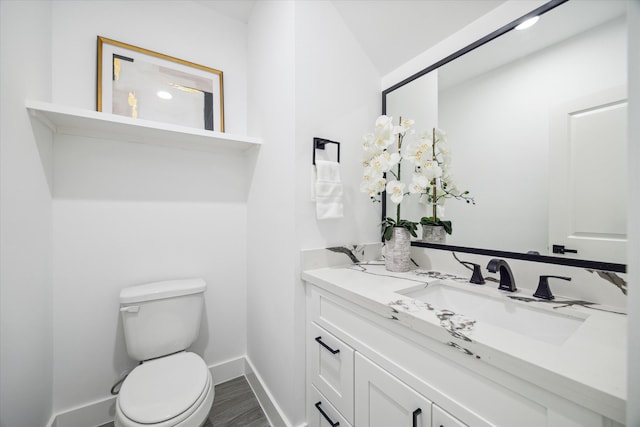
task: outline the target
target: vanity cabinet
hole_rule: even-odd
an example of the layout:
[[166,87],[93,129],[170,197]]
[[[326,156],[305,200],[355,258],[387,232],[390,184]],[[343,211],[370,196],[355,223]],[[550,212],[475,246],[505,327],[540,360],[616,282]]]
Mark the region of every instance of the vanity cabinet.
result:
[[[339,426],[378,427],[432,427],[460,427],[465,425],[442,409],[437,407],[426,397],[369,359],[340,338],[311,319],[307,326],[307,419],[310,427],[335,427]],[[436,410],[437,417],[432,420],[432,405]]]
[[467,426],[480,427],[503,426],[534,427],[617,427],[622,425],[563,396],[563,392],[571,393],[568,383],[558,383],[548,388],[543,388],[484,361],[490,354],[485,353],[482,358],[465,348],[454,345],[449,335],[428,334],[416,331],[411,324],[403,324],[388,310],[363,298],[349,300],[327,290],[334,288],[321,281],[316,284],[307,280],[306,294],[307,312],[307,416],[309,426],[388,427],[460,427]]

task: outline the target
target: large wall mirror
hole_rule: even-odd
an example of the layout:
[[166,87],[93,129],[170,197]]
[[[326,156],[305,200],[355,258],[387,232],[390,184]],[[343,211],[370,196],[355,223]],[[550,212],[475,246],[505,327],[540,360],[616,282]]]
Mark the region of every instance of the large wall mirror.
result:
[[[416,240],[414,245],[625,272],[626,254],[627,148],[626,123],[627,43],[626,2],[613,0],[555,0],[383,92],[383,114],[415,120],[415,130],[428,130],[435,126],[446,131],[453,158],[451,165],[458,187],[469,190],[475,199],[475,206],[452,199],[446,202],[444,218],[453,222],[453,233],[447,237],[446,245],[431,244]],[[427,207],[416,199],[403,206],[404,218],[417,221],[423,216],[431,216]],[[541,15],[537,24],[526,30],[514,30],[515,25],[534,15]],[[384,200],[383,215],[395,207],[390,200]]]

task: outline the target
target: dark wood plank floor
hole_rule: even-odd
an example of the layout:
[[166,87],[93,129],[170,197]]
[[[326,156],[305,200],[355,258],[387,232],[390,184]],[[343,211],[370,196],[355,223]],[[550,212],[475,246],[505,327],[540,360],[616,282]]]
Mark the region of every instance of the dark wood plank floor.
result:
[[[213,405],[208,418],[202,427],[269,427],[269,423],[262,410],[245,377],[241,376],[232,380],[219,384],[215,386],[215,395]],[[113,427],[113,423],[109,423],[99,427]]]

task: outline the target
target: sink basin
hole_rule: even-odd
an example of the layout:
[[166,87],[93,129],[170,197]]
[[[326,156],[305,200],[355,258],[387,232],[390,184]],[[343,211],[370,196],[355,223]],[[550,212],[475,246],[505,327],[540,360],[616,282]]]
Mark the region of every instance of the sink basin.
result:
[[547,309],[537,307],[530,303],[511,300],[496,290],[494,295],[489,295],[494,289],[463,290],[459,287],[473,285],[463,285],[453,286],[442,283],[435,283],[417,288],[410,288],[397,292],[431,305],[436,309],[446,309],[476,320],[478,326],[484,323],[548,343],[559,345],[563,343],[581,326],[585,318],[578,317],[552,311],[551,306]]

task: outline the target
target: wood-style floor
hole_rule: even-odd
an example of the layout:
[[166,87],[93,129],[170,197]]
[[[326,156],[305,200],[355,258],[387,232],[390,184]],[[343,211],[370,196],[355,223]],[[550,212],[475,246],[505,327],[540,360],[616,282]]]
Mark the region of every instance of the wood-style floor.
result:
[[[213,405],[211,411],[207,420],[202,427],[269,427],[269,423],[262,410],[245,377],[241,376],[232,380],[216,385]],[[114,423],[109,423],[99,427],[113,427]]]

